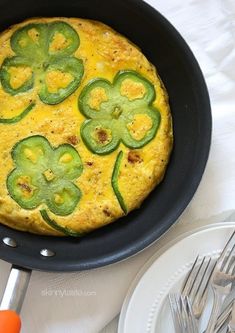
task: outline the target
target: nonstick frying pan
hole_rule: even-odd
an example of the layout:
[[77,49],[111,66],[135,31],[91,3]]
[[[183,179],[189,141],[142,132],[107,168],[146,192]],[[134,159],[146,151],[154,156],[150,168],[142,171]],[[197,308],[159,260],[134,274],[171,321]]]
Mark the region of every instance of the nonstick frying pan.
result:
[[[0,224],[0,258],[14,264],[2,302],[1,309],[12,309],[19,312],[29,279],[31,269],[50,271],[72,271],[89,269],[113,263],[131,256],[143,249],[161,236],[177,219],[189,203],[201,179],[208,158],[211,136],[211,118],[209,98],[205,82],[197,62],[183,39],[170,23],[155,10],[141,0],[42,0],[35,2],[31,0],[0,0],[0,31],[5,30],[9,26],[30,17],[41,16],[53,16],[81,17],[102,21],[124,35],[141,48],[143,52],[152,63],[156,66],[169,94],[173,119],[174,135],[174,148],[164,181],[153,191],[140,208],[114,223],[95,231],[81,239],[75,239],[67,237],[51,237],[34,235],[10,229]],[[3,316],[7,320],[4,313],[0,311],[0,323]],[[18,323],[12,319],[12,323]]]

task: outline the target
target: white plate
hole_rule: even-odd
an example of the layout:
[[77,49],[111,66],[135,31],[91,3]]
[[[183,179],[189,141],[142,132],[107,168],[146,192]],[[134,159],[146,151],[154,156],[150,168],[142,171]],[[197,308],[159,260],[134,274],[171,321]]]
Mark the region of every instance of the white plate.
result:
[[129,290],[123,305],[120,317],[119,324],[118,333],[174,333],[169,307],[166,298],[169,292],[175,291],[179,291],[182,281],[195,259],[197,255],[210,255],[216,257],[223,247],[231,234],[235,229],[235,222],[216,224],[200,228],[192,233],[187,233],[171,243],[169,248],[161,255],[157,253],[151,258],[138,275]]

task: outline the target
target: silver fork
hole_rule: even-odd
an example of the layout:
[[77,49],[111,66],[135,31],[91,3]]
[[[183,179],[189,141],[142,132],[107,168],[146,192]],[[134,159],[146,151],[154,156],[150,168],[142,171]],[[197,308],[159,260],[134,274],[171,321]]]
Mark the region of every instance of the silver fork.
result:
[[235,256],[234,252],[235,248],[235,231],[234,231],[224,248],[218,260],[213,273],[211,281],[211,284],[214,295],[214,299],[212,311],[206,331],[206,333],[214,333],[215,329],[216,322],[222,303],[224,296],[228,295],[231,290],[232,286],[232,282],[234,281],[235,277],[234,273],[235,263]]
[[228,323],[231,315],[233,305],[233,301],[231,301],[224,309],[223,311],[218,318],[215,327],[215,331],[213,332],[217,333],[222,332]]
[[198,256],[195,261],[184,282],[181,292],[182,296],[186,297],[187,296],[189,297],[192,308],[193,313],[195,318],[199,320],[205,307],[208,293],[208,288],[214,268],[215,268],[216,263],[213,263],[211,257],[205,256],[201,259]]
[[188,297],[183,297],[182,295],[176,294],[169,294],[168,296],[174,324],[175,332],[176,333],[198,333],[198,328],[196,320],[193,314],[191,305]]

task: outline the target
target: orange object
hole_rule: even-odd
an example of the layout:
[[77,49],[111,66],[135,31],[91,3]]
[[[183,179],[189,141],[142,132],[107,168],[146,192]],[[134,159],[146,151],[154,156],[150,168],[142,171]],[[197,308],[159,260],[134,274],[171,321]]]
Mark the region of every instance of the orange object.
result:
[[2,310],[4,311],[0,311],[0,333],[19,333],[21,328],[21,320],[19,316],[15,311],[9,310]]

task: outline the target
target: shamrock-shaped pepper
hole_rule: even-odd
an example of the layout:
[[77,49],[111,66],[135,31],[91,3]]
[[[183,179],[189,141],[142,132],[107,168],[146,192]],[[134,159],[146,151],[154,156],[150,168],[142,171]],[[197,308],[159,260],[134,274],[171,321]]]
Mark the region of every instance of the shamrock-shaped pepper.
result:
[[[135,71],[127,70],[118,72],[114,79],[112,84],[108,81],[104,79],[95,79],[88,84],[81,93],[79,99],[79,109],[88,119],[81,125],[81,137],[88,148],[94,153],[102,155],[107,154],[115,150],[121,142],[128,147],[135,149],[143,147],[154,138],[160,123],[160,112],[152,106],[155,96],[155,90],[151,82]],[[134,122],[136,117],[141,116],[147,116],[150,120],[151,125],[145,130],[143,137],[137,139],[131,131],[131,126]]]
[[[78,49],[80,42],[79,37],[76,31],[68,24],[62,21],[55,21],[51,23],[31,23],[15,31],[11,37],[10,43],[12,49],[16,55],[12,57],[7,57],[3,62],[0,72],[0,78],[3,89],[11,95],[16,95],[20,93],[26,92],[36,86],[38,87],[38,94],[41,100],[47,104],[58,104],[75,91],[79,85],[84,72],[83,61],[71,55]],[[67,80],[62,86],[55,90],[49,90],[47,82],[47,77],[56,72],[60,72]],[[13,87],[11,83],[12,76],[11,71],[16,68],[21,71],[22,75],[28,73],[24,82],[19,86]]]
[[64,144],[54,149],[45,137],[37,135],[23,139],[15,145],[12,150],[12,157],[16,167],[8,176],[7,181],[7,187],[10,195],[23,209],[33,209],[42,204],[47,205],[50,211],[54,214],[64,216],[73,212],[81,197],[81,190],[72,182],[81,175],[83,169],[81,160],[79,155],[75,148],[68,144]]

